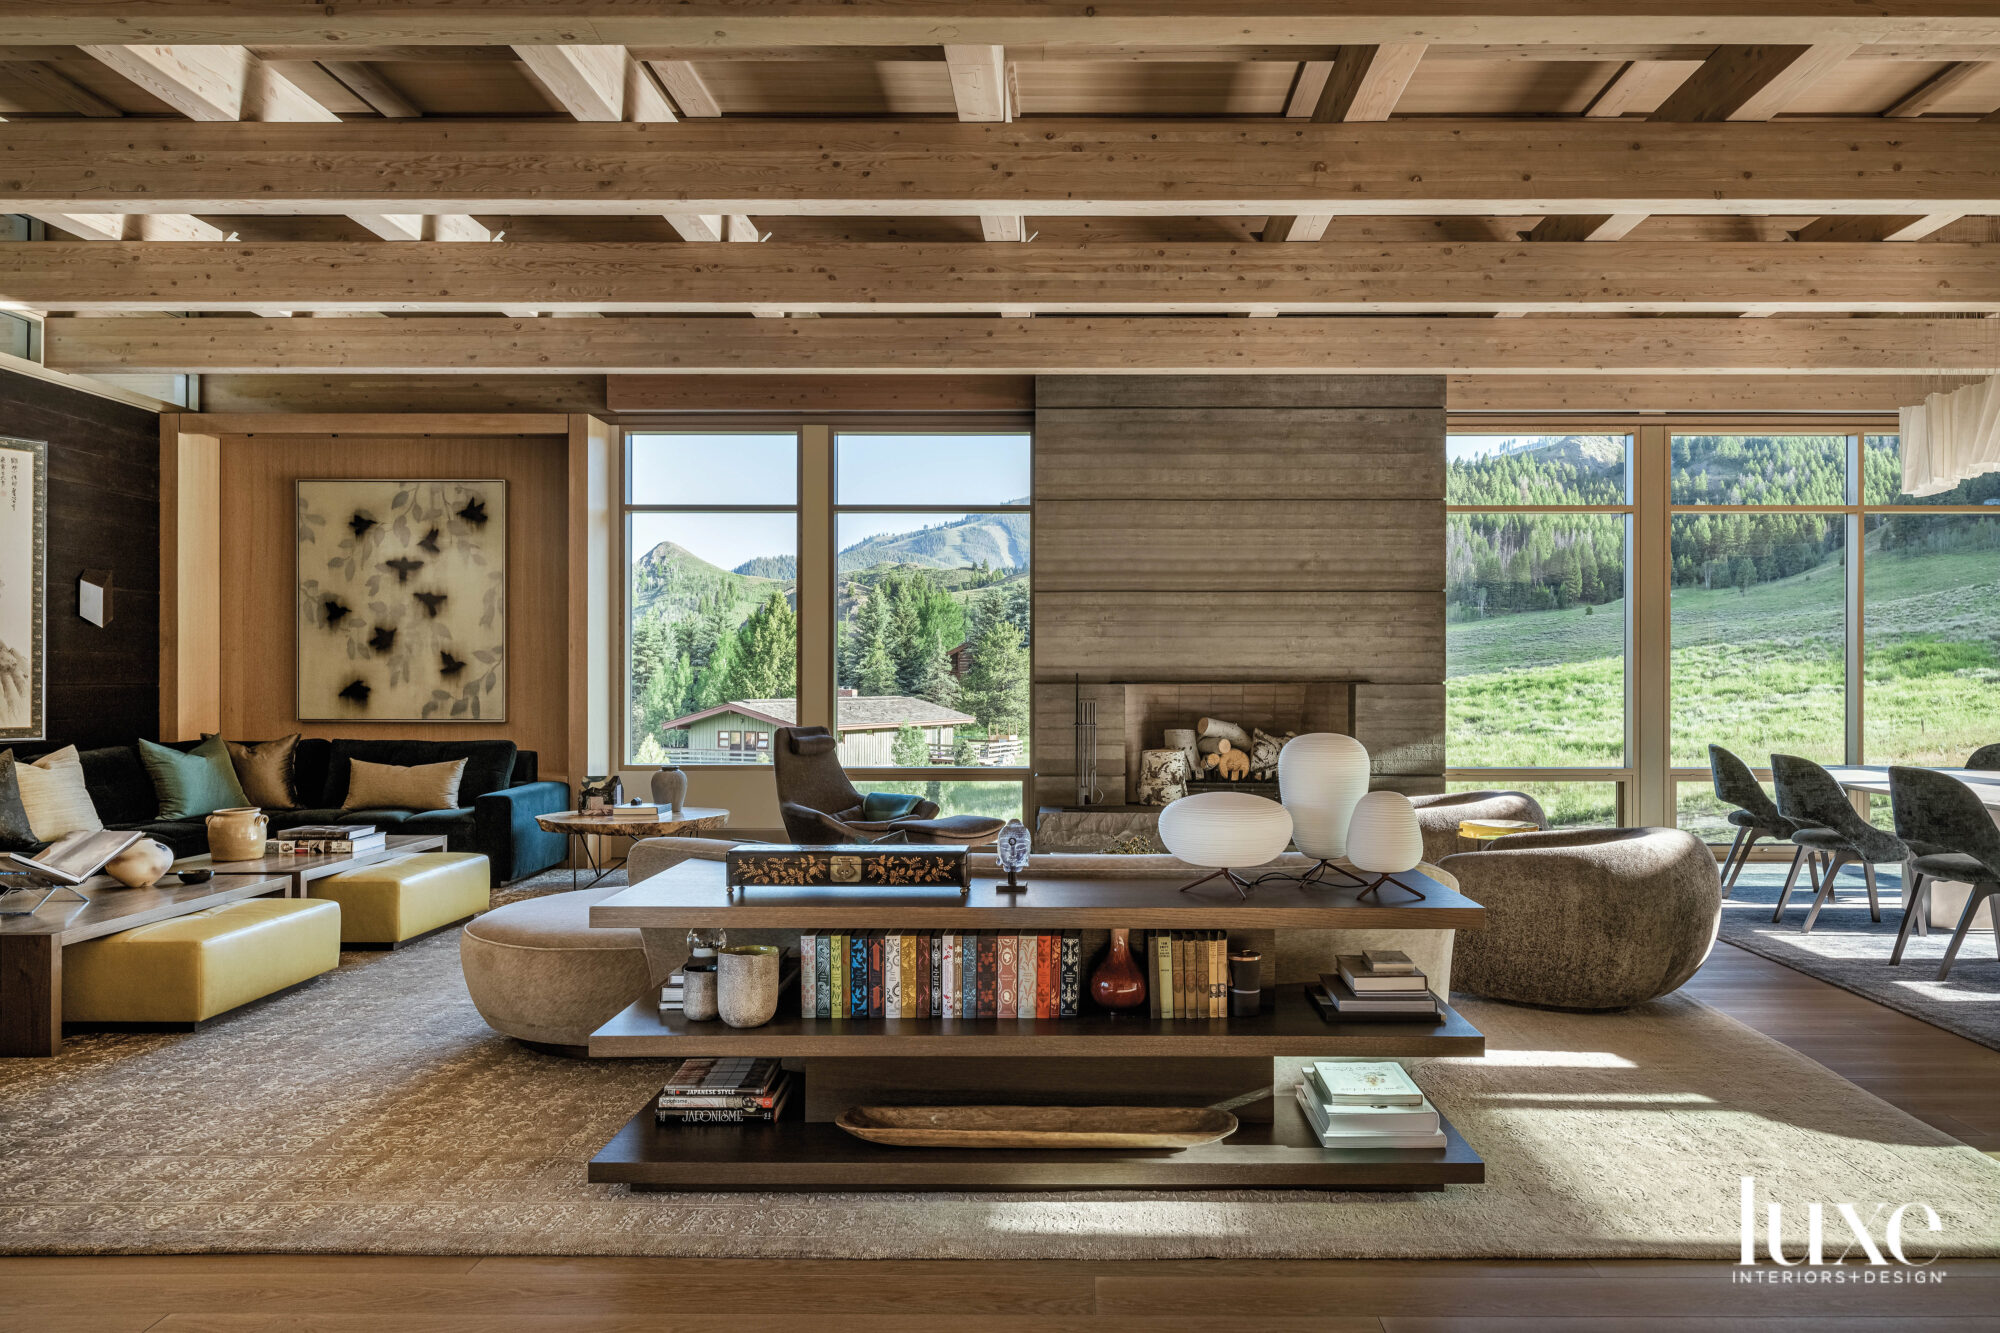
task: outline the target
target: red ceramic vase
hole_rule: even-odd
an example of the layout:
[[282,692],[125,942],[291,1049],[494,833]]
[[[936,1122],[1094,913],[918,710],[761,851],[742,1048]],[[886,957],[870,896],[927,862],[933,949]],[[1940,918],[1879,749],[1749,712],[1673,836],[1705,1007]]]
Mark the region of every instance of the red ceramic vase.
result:
[[1132,957],[1128,929],[1115,929],[1110,932],[1110,946],[1093,971],[1090,980],[1090,996],[1099,1007],[1116,1012],[1142,1008],[1147,1004],[1148,994],[1144,972]]

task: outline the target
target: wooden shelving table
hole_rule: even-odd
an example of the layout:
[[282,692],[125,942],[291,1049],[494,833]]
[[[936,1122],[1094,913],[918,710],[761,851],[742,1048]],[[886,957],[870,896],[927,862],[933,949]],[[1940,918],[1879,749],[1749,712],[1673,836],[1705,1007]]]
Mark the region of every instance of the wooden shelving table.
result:
[[[753,889],[731,902],[720,863],[689,861],[592,907],[591,925],[640,929],[656,972],[680,960],[691,927],[723,927],[733,938],[792,942],[807,930],[1083,931],[1086,975],[1105,930],[1223,930],[1266,953],[1265,1010],[1256,1016],[1194,1020],[1094,1013],[1063,1020],[804,1018],[794,989],[770,1024],[750,1030],[689,1021],[644,999],[600,1027],[590,1042],[593,1057],[776,1056],[804,1065],[804,1093],[776,1125],[659,1126],[647,1104],[591,1162],[589,1180],[644,1189],[879,1189],[1224,1188],[1431,1189],[1483,1181],[1483,1161],[1450,1126],[1444,1149],[1343,1151],[1320,1148],[1286,1086],[1274,1087],[1272,1061],[1281,1058],[1384,1058],[1483,1054],[1484,1036],[1448,1006],[1440,1023],[1330,1023],[1321,1018],[1301,985],[1270,983],[1286,932],[1295,930],[1479,928],[1482,907],[1424,876],[1407,876],[1426,898],[1360,899],[1357,890],[1272,881],[1242,900],[1221,883],[1182,895],[1180,879],[1035,879],[1015,893],[995,879],[977,879],[967,899],[953,892]],[[1228,1141],[1182,1152],[982,1152],[892,1148],[864,1142],[827,1123],[842,1107],[869,1100],[909,1102],[1229,1103],[1243,1123]]]

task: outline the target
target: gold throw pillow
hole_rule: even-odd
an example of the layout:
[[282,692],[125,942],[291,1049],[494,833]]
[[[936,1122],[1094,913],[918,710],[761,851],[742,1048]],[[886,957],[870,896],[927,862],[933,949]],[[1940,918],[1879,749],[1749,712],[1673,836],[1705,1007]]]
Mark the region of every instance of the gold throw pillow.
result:
[[387,765],[351,759],[348,789],[343,808],[351,810],[369,808],[427,811],[457,808],[459,787],[466,764],[464,760],[412,766]]
[[78,750],[70,744],[30,764],[15,762],[21,801],[36,838],[46,843],[78,831],[95,832],[104,828],[88,792]]
[[265,809],[288,810],[298,808],[300,803],[295,788],[295,751],[301,735],[295,734],[284,738],[261,742],[225,742],[231,763],[248,804]]

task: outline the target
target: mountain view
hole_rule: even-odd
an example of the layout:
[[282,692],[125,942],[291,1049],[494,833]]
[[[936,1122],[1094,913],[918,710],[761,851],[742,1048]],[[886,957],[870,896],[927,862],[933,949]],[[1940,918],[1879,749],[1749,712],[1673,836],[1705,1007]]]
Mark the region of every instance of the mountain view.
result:
[[[1450,763],[1464,767],[1615,767],[1624,763],[1625,517],[1556,513],[1453,513],[1449,519],[1447,586]],[[1688,510],[1671,518],[1672,753],[1675,764],[1706,768],[1708,743],[1722,744],[1758,765],[1775,749],[1836,763],[1844,757],[1847,531],[1840,514]],[[1863,537],[1866,646],[1862,683],[1867,762],[1957,763],[1983,740],[1978,700],[2000,682],[2000,515],[1900,514],[1869,516]],[[1841,504],[1845,493],[1845,436],[1675,436],[1670,464],[1673,502],[1691,506]],[[1533,436],[1449,465],[1448,498],[1457,505],[1617,504],[1624,494],[1622,437]],[[1553,819],[1613,821],[1614,786],[1608,783],[1549,787]],[[1875,503],[1897,502],[1900,478],[1894,437],[1871,437],[1863,454],[1863,490]],[[1711,837],[1722,833],[1704,783],[1683,785],[1684,825]],[[1924,503],[1981,504],[2000,496],[2000,477],[1983,477]]]
[[[1021,735],[1027,725],[1029,614],[1029,528],[1026,514],[979,514],[867,538],[837,552],[838,684],[864,695],[906,695],[970,714],[976,722],[957,728],[958,763],[979,764],[979,739]],[[635,561],[632,573],[630,695],[634,760],[660,763],[686,736],[666,730],[665,722],[733,700],[790,697],[796,693],[797,565],[791,555],[759,556],[724,570],[674,542],[661,542]],[[921,732],[897,737],[899,763],[931,763]],[[963,674],[954,673],[952,651],[967,644]]]

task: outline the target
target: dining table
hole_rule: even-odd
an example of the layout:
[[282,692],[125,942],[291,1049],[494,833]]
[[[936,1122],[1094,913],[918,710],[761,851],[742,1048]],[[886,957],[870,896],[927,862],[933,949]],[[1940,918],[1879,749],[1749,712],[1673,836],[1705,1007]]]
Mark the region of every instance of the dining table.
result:
[[[1949,930],[1955,928],[1971,888],[1963,882],[1938,880],[1933,882],[1929,897],[1929,925]],[[2000,826],[2000,770],[1988,770],[1940,767],[1927,770],[1952,776],[1974,791],[1996,824]],[[1843,789],[1851,794],[1886,795],[1890,792],[1887,766],[1829,766],[1828,770]],[[1992,904],[1989,900],[1974,919],[1974,928],[1993,929]]]

